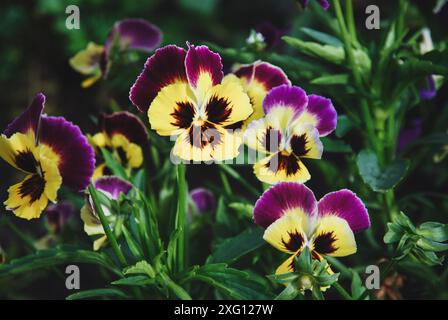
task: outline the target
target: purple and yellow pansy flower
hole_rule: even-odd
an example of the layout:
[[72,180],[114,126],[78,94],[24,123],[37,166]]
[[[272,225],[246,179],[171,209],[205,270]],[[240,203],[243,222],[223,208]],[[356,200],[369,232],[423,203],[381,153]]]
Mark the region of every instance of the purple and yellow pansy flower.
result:
[[241,81],[244,88],[250,98],[254,110],[250,117],[244,121],[243,128],[246,128],[251,121],[259,119],[264,116],[263,105],[263,101],[268,92],[273,88],[282,85],[292,85],[286,74],[278,67],[266,62],[258,61],[252,64],[243,65],[233,72]]
[[345,189],[329,193],[317,202],[312,191],[303,184],[288,182],[283,182],[271,187],[257,201],[254,208],[254,222],[266,229],[263,238],[277,249],[290,255],[288,259],[276,269],[276,274],[282,274],[294,271],[294,257],[299,256],[307,246],[313,258],[321,261],[324,256],[341,257],[356,253],[357,249],[354,233],[367,229],[370,225],[369,216],[364,204],[352,191]]
[[245,133],[245,141],[249,147],[263,154],[263,158],[254,165],[254,172],[258,179],[264,182],[272,184],[282,181],[304,182],[310,179],[310,174],[301,159],[305,158],[320,159],[324,148],[319,138],[327,135],[336,129],[337,114],[330,99],[315,95],[307,95],[304,90],[296,86],[283,85],[274,88],[268,93],[263,102],[264,117],[250,123]]
[[162,38],[162,33],[157,27],[145,20],[141,19],[125,19],[115,23],[104,45],[100,45],[90,42],[85,49],[79,52],[68,61],[74,70],[89,77],[80,84],[84,88],[89,87],[102,78],[106,78],[110,65],[110,56],[111,48],[117,43],[118,51],[133,50],[138,50],[146,52],[150,52],[160,45]]
[[[84,231],[90,236],[96,237],[93,244],[93,249],[97,251],[106,244],[107,238],[104,228],[99,217],[95,211],[92,198],[89,195],[87,202],[81,209],[81,218],[84,223]],[[126,195],[131,191],[132,185],[126,181],[116,177],[111,176],[107,177],[101,177],[93,183],[96,190],[104,195],[111,200],[119,200],[121,194]],[[104,214],[107,218],[109,223],[113,225],[116,221],[116,218],[107,206],[102,206]]]
[[148,140],[148,134],[144,125],[140,119],[132,113],[124,111],[125,112],[116,112],[110,115],[103,115],[100,120],[101,132],[97,133],[92,136],[88,136],[89,143],[94,147],[97,155],[97,166],[93,176],[93,180],[108,174],[107,167],[102,157],[101,147],[107,150],[116,158],[128,172],[132,169],[138,169],[143,163],[143,154],[142,147]]
[[151,128],[163,136],[177,136],[173,150],[173,154],[184,160],[205,161],[232,159],[238,155],[238,149],[242,142],[242,135],[232,130],[249,117],[253,111],[249,98],[239,80],[236,76],[229,76],[224,79],[221,57],[204,46],[189,45],[187,50],[173,45],[169,45],[157,50],[147,61],[142,72],[130,90],[130,100],[142,112],[147,112]]
[[28,109],[11,123],[0,137],[0,156],[13,167],[24,173],[25,177],[23,181],[12,186],[8,190],[9,196],[5,203],[7,209],[12,211],[16,216],[26,219],[38,218],[50,202],[56,202],[58,190],[64,185],[76,191],[83,191],[89,184],[94,170],[95,162],[94,152],[79,127],[61,117],[53,117],[42,114],[44,108],[45,96],[39,92],[35,97]]

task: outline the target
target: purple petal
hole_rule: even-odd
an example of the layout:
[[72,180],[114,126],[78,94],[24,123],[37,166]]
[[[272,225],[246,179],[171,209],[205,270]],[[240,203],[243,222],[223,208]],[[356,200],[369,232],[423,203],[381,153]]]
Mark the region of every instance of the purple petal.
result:
[[415,119],[411,121],[409,125],[405,126],[400,132],[398,137],[397,146],[397,153],[399,153],[405,149],[405,147],[421,136],[422,132],[422,126],[423,122],[422,119]]
[[299,116],[305,109],[308,102],[308,98],[305,91],[299,87],[295,86],[282,85],[271,89],[266,96],[263,102],[263,109],[266,115],[271,109],[279,107],[292,108],[294,111],[294,118]]
[[283,70],[278,67],[266,62],[258,62],[248,65],[244,65],[234,72],[235,75],[241,78],[245,79],[249,82],[254,80],[263,85],[266,91],[268,91],[275,87],[282,85],[291,85],[291,82],[283,71]]
[[207,74],[210,78],[212,82],[212,86],[221,83],[224,75],[222,69],[223,71],[223,66],[219,54],[213,52],[206,46],[199,46],[189,45],[189,46],[185,61],[185,67],[189,83],[195,89],[198,85],[198,81],[201,74]]
[[159,28],[143,19],[125,19],[115,23],[113,28],[105,44],[105,48],[106,54],[108,54],[115,36],[118,36],[120,45],[120,49],[134,49],[149,52],[153,50],[160,45],[162,38],[162,34]]
[[308,105],[306,111],[313,115],[317,121],[316,127],[319,132],[319,136],[325,136],[331,133],[336,129],[337,121],[337,113],[333,105],[331,100],[321,96],[315,95],[309,95],[308,98]]
[[142,112],[147,112],[148,109],[151,103],[162,88],[170,84],[180,81],[187,82],[184,63],[185,61],[186,51],[182,48],[173,45],[169,45],[157,50],[146,62],[143,70],[130,90],[130,101]]
[[196,188],[190,192],[190,196],[196,207],[198,213],[211,212],[214,208],[216,203],[215,198],[215,197],[212,192],[204,188]]
[[329,10],[327,9],[331,6],[330,5],[329,1],[325,0],[318,0],[319,4],[321,5],[324,10]]
[[362,201],[352,191],[345,189],[344,189],[326,194],[318,203],[318,216],[320,217],[328,215],[335,215],[347,221],[354,233],[368,228],[370,224],[369,216],[366,208]]
[[106,192],[115,200],[119,199],[121,193],[127,195],[133,186],[128,182],[117,177],[111,176],[105,176],[107,177],[102,177],[96,180],[94,183],[95,188],[102,191]]
[[103,115],[102,119],[102,123],[103,129],[107,134],[110,138],[111,137],[116,134],[120,134],[124,136],[131,142],[142,145],[148,141],[148,134],[145,126],[141,120],[136,116],[129,112],[123,111],[125,112],[116,112],[110,115]]
[[79,127],[61,117],[56,117],[42,116],[41,121],[41,125],[39,139],[39,144],[44,144],[51,148],[60,158],[58,166],[61,175],[63,179],[63,184],[77,191],[81,191],[85,189],[90,182],[95,166],[95,157],[93,148],[88,143],[86,138],[82,133]]
[[255,28],[255,31],[263,35],[264,40],[265,44],[266,42],[267,48],[271,48],[281,43],[281,38],[282,36],[285,32],[282,30],[273,25],[272,23],[268,22],[264,22],[260,24]]
[[257,201],[254,210],[254,219],[257,224],[265,228],[266,228],[286,213],[289,210],[297,208],[301,209],[306,214],[309,216],[313,216],[315,214],[317,206],[317,202],[312,191],[303,184],[291,182],[282,182],[273,186],[264,192],[261,197]]
[[420,96],[422,100],[429,100],[433,99],[436,95],[437,93],[434,78],[432,75],[426,77],[427,87],[423,88],[420,89]]
[[74,214],[74,207],[69,203],[60,202],[60,203],[48,206],[45,211],[45,215],[49,228],[55,233],[59,233],[67,222],[70,217]]
[[43,93],[38,93],[34,98],[30,106],[19,116],[11,123],[7,127],[4,133],[8,138],[16,132],[26,133],[30,130],[36,134],[38,129],[41,116],[43,111],[46,98]]

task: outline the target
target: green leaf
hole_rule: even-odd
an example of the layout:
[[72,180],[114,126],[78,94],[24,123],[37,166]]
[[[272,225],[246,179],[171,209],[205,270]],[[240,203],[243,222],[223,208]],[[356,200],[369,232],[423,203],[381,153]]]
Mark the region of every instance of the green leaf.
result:
[[233,202],[228,205],[228,206],[233,209],[241,216],[249,218],[252,218],[254,206],[252,204],[236,202]]
[[120,279],[112,282],[113,285],[133,286],[144,286],[156,283],[154,279],[149,279],[147,276],[143,275],[138,275],[136,276],[132,276]]
[[234,268],[230,268],[225,264],[209,264],[200,267],[196,266],[188,273],[186,278],[184,278],[184,282],[194,280],[202,281],[209,284],[228,296],[235,299],[264,300],[273,298],[273,296],[268,288],[262,283],[256,280],[248,273]]
[[128,177],[126,172],[122,165],[118,162],[108,150],[104,148],[100,148],[104,159],[107,166],[113,173],[113,175],[117,176],[123,179],[128,180]]
[[334,75],[322,76],[314,79],[310,82],[311,84],[320,85],[347,85],[349,79],[349,75],[347,74],[338,74]]
[[306,273],[313,274],[312,264],[312,260],[310,252],[308,246],[305,246],[305,247],[299,257],[295,256],[294,258],[295,262],[295,270],[296,270],[301,273]]
[[289,45],[293,47],[303,54],[317,58],[320,58],[327,61],[338,65],[342,64],[345,60],[345,53],[343,47],[337,47],[329,45],[322,45],[318,43],[314,42],[307,42],[293,37],[287,36],[283,36],[282,39]]
[[350,145],[346,144],[343,140],[337,140],[331,139],[327,137],[323,137],[325,138],[321,138],[324,148],[324,152],[335,153],[350,153],[353,151]]
[[296,298],[300,293],[299,289],[292,283],[289,283],[286,287],[280,294],[276,296],[274,300],[292,300]]
[[366,288],[362,286],[362,281],[357,271],[351,270],[352,272],[351,292],[351,297],[352,295],[353,299],[358,299],[366,290]]
[[68,296],[66,299],[69,300],[76,300],[92,298],[105,297],[113,297],[122,299],[125,298],[129,298],[129,296],[124,292],[118,289],[114,288],[105,288],[103,289],[95,289],[78,292]]
[[347,115],[339,115],[337,119],[337,127],[335,131],[335,135],[339,138],[341,138],[345,136],[354,126],[350,119],[349,119]]
[[440,242],[447,241],[448,241],[448,224],[444,224],[436,222],[425,222],[419,226],[417,230],[417,234],[431,240]]
[[121,271],[115,267],[113,262],[105,253],[101,253],[83,250],[68,246],[59,246],[54,248],[37,252],[33,254],[14,260],[7,264],[0,265],[0,279],[34,271],[39,269],[53,267],[58,264],[62,264],[85,263],[98,265],[107,269],[118,275],[121,275]]
[[383,241],[387,244],[389,244],[397,242],[400,240],[404,233],[404,230],[400,225],[392,223],[388,223],[387,226],[387,232],[384,236]]
[[396,160],[390,164],[383,170],[379,166],[378,160],[376,154],[370,150],[362,150],[357,157],[357,166],[363,181],[371,187],[375,192],[385,192],[395,187],[402,179],[405,175],[409,164],[408,162],[400,159]]
[[133,266],[131,266],[125,269],[124,273],[125,275],[132,274],[144,274],[148,276],[150,278],[154,278],[156,274],[153,268],[148,262],[143,260],[138,262]]
[[231,263],[243,256],[262,246],[265,242],[263,238],[264,229],[257,227],[247,229],[240,234],[232,238],[229,238],[220,243],[215,249],[212,254],[207,260],[207,263],[219,263],[223,262],[227,263]]
[[303,33],[310,37],[314,40],[318,41],[324,44],[330,45],[336,47],[343,47],[343,43],[337,38],[329,34],[325,33],[309,28],[304,27],[300,29]]
[[429,240],[424,238],[420,238],[417,242],[417,246],[427,251],[430,251],[439,252],[448,250],[448,243],[442,243],[435,241]]

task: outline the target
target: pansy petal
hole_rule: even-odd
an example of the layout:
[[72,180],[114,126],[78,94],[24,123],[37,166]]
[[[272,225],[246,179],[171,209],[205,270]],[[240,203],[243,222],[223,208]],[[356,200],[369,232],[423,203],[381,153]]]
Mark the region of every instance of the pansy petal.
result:
[[[267,227],[287,213],[294,213],[298,216],[302,217],[302,224],[307,222],[306,220],[310,219],[316,215],[317,206],[317,202],[312,191],[303,184],[287,182],[281,182],[271,187],[263,193],[261,197],[257,201],[254,208],[254,222],[265,228]],[[308,229],[306,225],[304,229]]]
[[142,145],[148,141],[148,134],[145,126],[142,121],[138,117],[133,114],[129,112],[123,111],[125,112],[116,112],[112,114],[108,115],[103,115],[102,120],[102,126],[105,133],[111,138],[115,135],[121,135],[127,138],[128,141],[137,144]]
[[96,74],[98,78],[101,77],[101,71],[100,64],[104,51],[104,47],[93,42],[89,42],[86,49],[80,51],[68,61],[72,68],[78,72],[84,75],[91,75]]
[[31,130],[28,134],[24,134],[19,132],[15,133],[10,137],[8,138],[4,135],[0,135],[0,157],[2,158],[12,166],[26,173],[36,173],[37,161],[39,157],[39,153],[35,145],[35,137]]
[[9,124],[4,132],[4,134],[8,137],[12,136],[14,133],[18,132],[26,134],[30,131],[34,133],[35,137],[38,138],[36,133],[39,127],[41,115],[43,111],[46,98],[44,94],[38,93],[34,98],[30,106],[20,115],[11,123]]
[[298,215],[293,212],[289,212],[278,219],[267,227],[263,235],[263,239],[279,250],[288,253],[293,254],[301,250],[307,241],[307,237],[303,223],[303,215]]
[[264,113],[274,121],[278,123],[278,127],[286,129],[291,122],[292,122],[304,112],[308,102],[308,98],[304,90],[299,87],[295,86],[282,85],[272,89],[266,96],[263,102],[263,107]]
[[204,104],[205,108],[204,110],[207,121],[222,126],[228,126],[247,119],[253,111],[248,95],[244,92],[243,88],[236,77],[227,77],[223,83],[214,86],[207,92]]
[[289,142],[289,146],[290,150],[298,157],[305,158],[320,159],[322,155],[323,151],[323,145],[319,138],[319,132],[313,126],[308,124],[309,125],[296,125],[293,130]]
[[188,84],[184,83],[175,83],[163,88],[152,102],[148,112],[149,121],[152,129],[156,131],[159,135],[166,136],[174,134],[178,134],[184,129],[188,129],[192,124],[194,118],[197,112],[194,96]]
[[121,193],[127,195],[133,186],[128,182],[124,180],[117,177],[111,176],[106,177],[102,177],[95,181],[94,184],[95,188],[99,190],[104,192],[110,196],[110,198],[115,200],[119,199]]
[[260,181],[271,184],[274,184],[282,181],[303,183],[309,180],[311,177],[309,172],[301,160],[293,154],[285,154],[278,152],[267,157],[261,160],[254,165],[254,173]]
[[321,217],[332,216],[336,216],[345,220],[346,220],[353,232],[357,232],[368,228],[370,224],[369,216],[366,208],[362,201],[352,191],[345,189],[344,189],[326,194],[318,203],[318,215]]
[[56,162],[63,180],[63,184],[71,188],[76,191],[81,191],[85,189],[90,182],[95,166],[95,157],[93,148],[88,144],[87,139],[82,133],[79,127],[61,117],[56,117],[42,116],[39,143],[49,148],[49,157]]
[[203,133],[209,128],[205,127],[203,128],[200,126],[193,126],[187,130],[184,130],[177,138],[172,151],[174,155],[184,160],[203,161],[209,161],[213,160],[213,151],[211,143],[208,140],[208,135]]
[[189,45],[185,60],[185,68],[188,80],[196,95],[198,102],[204,101],[207,91],[214,86],[220,83],[224,76],[222,71],[223,67],[219,54],[213,52],[206,46],[199,46]]
[[214,195],[210,190],[203,188],[197,188],[190,191],[189,195],[196,208],[196,212],[199,213],[209,212],[213,210],[214,209],[216,204],[216,200]]
[[276,270],[275,273],[277,275],[294,272],[295,270],[294,266],[295,260],[294,261],[295,255],[291,255],[288,259],[283,262]]
[[269,153],[275,153],[279,150],[282,139],[282,135],[281,131],[277,129],[272,127],[265,117],[251,122],[244,133],[244,140],[247,145],[254,150],[258,152]]
[[154,99],[162,88],[174,83],[181,82],[187,82],[184,63],[185,61],[186,51],[182,48],[173,45],[169,45],[157,50],[146,62],[143,70],[130,90],[130,101],[142,112],[146,112]]
[[253,106],[254,112],[248,119],[247,122],[249,122],[260,118],[264,115],[262,103],[264,98],[269,91],[273,88],[284,84],[289,85],[291,84],[285,73],[279,68],[266,62],[259,61],[249,65],[243,65],[233,73],[242,80],[245,89],[251,100]]
[[319,219],[311,241],[311,249],[321,255],[325,255],[339,257],[350,255],[356,252],[357,248],[353,232],[350,227],[347,221],[337,216],[325,216]]
[[109,51],[110,47],[113,43],[114,37],[118,37],[120,49],[134,49],[149,52],[151,51],[160,45],[162,38],[162,34],[159,28],[143,19],[125,19],[115,23],[113,28],[106,42],[105,47],[106,51]]
[[336,129],[337,121],[337,114],[335,109],[330,99],[316,95],[309,95],[308,98],[308,104],[306,110],[297,118],[296,123],[303,124],[310,124],[316,127],[319,132],[319,136],[325,136],[331,133]]

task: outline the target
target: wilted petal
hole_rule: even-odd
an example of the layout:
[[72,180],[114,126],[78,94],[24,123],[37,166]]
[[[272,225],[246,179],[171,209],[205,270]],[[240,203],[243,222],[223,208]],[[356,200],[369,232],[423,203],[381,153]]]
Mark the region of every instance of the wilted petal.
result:
[[318,203],[318,213],[319,217],[335,216],[340,218],[346,220],[353,232],[357,232],[368,228],[370,224],[369,216],[366,208],[362,201],[352,191],[344,189],[326,194]]
[[63,184],[77,191],[82,191],[87,187],[91,180],[95,166],[95,157],[93,148],[88,144],[87,139],[82,133],[79,127],[61,117],[42,116],[40,133],[39,138],[39,144],[46,146],[50,151],[52,158],[57,158],[56,162],[63,180]]
[[157,50],[146,62],[143,70],[130,90],[130,101],[142,112],[146,112],[154,99],[162,88],[174,83],[181,82],[187,82],[184,63],[185,61],[186,51],[182,48],[173,45],[169,45]]
[[316,214],[317,202],[312,191],[303,184],[287,182],[281,182],[271,187],[263,193],[261,197],[257,201],[254,208],[254,221],[259,225],[266,228],[278,219],[288,213],[293,213],[302,218],[302,223],[305,223],[305,231],[308,227],[307,224],[308,224],[307,220],[310,220]]

